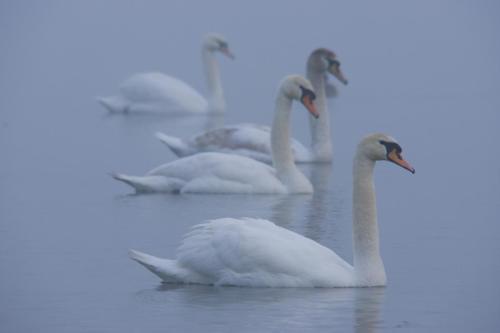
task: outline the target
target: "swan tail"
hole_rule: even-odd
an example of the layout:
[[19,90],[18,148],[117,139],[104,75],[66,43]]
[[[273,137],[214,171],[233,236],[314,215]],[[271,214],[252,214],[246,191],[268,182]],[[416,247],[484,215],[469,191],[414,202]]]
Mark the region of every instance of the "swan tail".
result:
[[129,185],[134,188],[138,192],[142,193],[161,192],[178,192],[183,185],[182,181],[162,176],[155,175],[143,176],[131,176],[123,174],[116,173],[112,173],[111,176],[115,179],[119,181],[123,182]]
[[189,155],[190,148],[189,147],[182,139],[176,137],[170,136],[160,132],[157,132],[155,135],[157,139],[158,139],[167,146],[168,146],[171,151],[176,155],[179,157],[183,157],[184,156]]
[[119,96],[111,96],[107,97],[98,97],[96,98],[97,102],[101,104],[104,107],[110,112],[113,113],[126,112],[128,107],[128,102]]
[[165,259],[160,258],[131,249],[129,251],[129,257],[137,262],[159,277],[166,282],[175,283],[184,282],[183,277],[185,274],[184,269],[180,268],[177,264],[175,260]]

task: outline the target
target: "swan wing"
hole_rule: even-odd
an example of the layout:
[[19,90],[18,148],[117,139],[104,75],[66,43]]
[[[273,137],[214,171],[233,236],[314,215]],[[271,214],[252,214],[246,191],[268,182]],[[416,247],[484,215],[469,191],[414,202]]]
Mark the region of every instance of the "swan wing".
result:
[[193,144],[201,149],[243,149],[254,150],[263,153],[270,154],[270,131],[269,127],[260,126],[252,124],[240,124],[238,125],[226,126],[201,133],[192,138],[191,140]]
[[186,183],[180,192],[221,193],[286,193],[286,188],[276,176],[275,170],[271,167],[265,164],[243,156],[212,152],[207,152],[185,157],[158,167],[150,171],[146,176],[162,176],[181,180]]
[[152,72],[150,73],[142,73],[134,75],[121,84],[120,89],[121,94],[129,100],[132,105],[143,105],[144,107],[154,105],[158,105],[165,108],[183,110],[195,112],[203,112],[207,110],[208,104],[205,98],[189,85],[182,81],[173,77],[160,73]]
[[204,276],[214,284],[245,286],[274,287],[324,287],[347,286],[353,283],[352,274],[352,267],[332,251],[316,242],[286,229],[282,228],[267,220],[247,218],[238,219],[224,218],[197,225],[185,238],[178,250],[177,259],[180,266],[196,273],[196,276]]
[[[271,130],[269,126],[246,123],[244,124],[230,125],[204,132],[192,137],[189,141],[189,146],[192,153],[196,152],[213,151],[236,154],[245,156],[267,163],[272,162],[270,140]],[[306,162],[312,160],[312,155],[309,149],[297,140],[292,138],[291,143],[293,153],[297,162]]]

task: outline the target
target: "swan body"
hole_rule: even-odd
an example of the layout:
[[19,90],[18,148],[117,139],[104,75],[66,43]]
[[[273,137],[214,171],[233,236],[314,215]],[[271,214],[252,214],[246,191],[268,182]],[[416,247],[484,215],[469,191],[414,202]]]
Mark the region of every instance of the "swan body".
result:
[[240,219],[226,218],[211,221],[197,225],[186,236],[177,251],[176,259],[161,259],[132,249],[129,256],[144,266],[166,282],[173,283],[191,283],[213,285],[226,285],[260,287],[355,287],[384,286],[386,282],[386,274],[380,255],[373,180],[373,170],[376,160],[390,160],[414,173],[414,169],[401,157],[401,147],[389,136],[382,134],[374,134],[363,139],[358,147],[353,166],[353,242],[354,264],[350,265],[331,250],[310,239],[278,226],[267,220],[244,218]]
[[[122,181],[132,186],[139,192],[210,193],[287,193],[287,189],[277,177],[274,169],[267,165],[246,157],[235,155],[220,153],[206,152],[186,157],[160,166],[152,170],[145,175],[140,177],[115,174],[114,178]],[[304,190],[309,193],[309,187]]]
[[180,112],[185,111],[195,113],[200,113],[205,112],[208,108],[208,101],[190,86],[184,82],[173,77],[157,72],[135,74],[125,81],[120,88],[120,95],[106,97],[99,99],[100,103],[113,112],[162,112],[166,110],[174,112]]
[[[214,151],[245,156],[266,163],[272,163],[270,134],[271,136],[271,127],[257,124],[245,123],[225,126],[201,133],[187,140],[183,140],[176,137],[169,136],[160,132],[156,133],[156,137],[173,151],[179,157],[187,156],[203,152],[209,152]],[[291,147],[295,162],[309,162],[313,160],[311,152],[300,142],[292,138],[291,141]]]
[[214,52],[219,51],[233,58],[222,35],[210,34],[205,37],[202,49],[202,53],[210,96],[209,101],[188,84],[180,80],[162,73],[154,72],[136,74],[126,80],[121,84],[118,95],[98,98],[98,102],[112,112],[185,112],[195,114],[210,112],[224,112],[225,104],[218,66],[216,62]]
[[224,218],[197,225],[187,235],[178,249],[176,261],[157,258],[132,250],[130,256],[167,282],[262,287],[315,287],[352,286],[353,268],[331,250],[311,240],[289,230],[282,228],[267,220],[247,218],[238,219]]
[[[333,52],[326,49],[317,49],[309,56],[307,64],[307,76],[313,86],[316,96],[315,103],[320,116],[318,120],[310,116],[311,140],[312,144],[310,150],[296,140],[292,138],[292,149],[295,163],[328,162],[332,161],[332,147],[330,133],[329,116],[326,98],[334,93],[335,87],[327,82],[327,73],[334,75],[337,79],[347,85],[347,81],[340,69],[340,64]],[[178,156],[186,156],[202,152],[213,151],[237,154],[253,158],[268,164],[272,161],[270,139],[270,127],[253,124],[239,124],[226,126],[201,133],[187,140],[172,137],[162,133],[157,133],[157,137],[165,144]]]
[[225,193],[311,193],[313,189],[311,183],[297,168],[294,164],[290,146],[289,129],[291,107],[293,99],[300,100],[311,113],[316,113],[313,101],[315,97],[310,82],[304,78],[296,75],[292,75],[282,80],[276,102],[276,110],[271,133],[271,141],[273,156],[273,167],[250,158],[233,154],[227,154],[215,152],[202,153],[182,158],[153,169],[144,176],[129,176],[115,173],[114,178],[134,187],[137,192],[168,192]]

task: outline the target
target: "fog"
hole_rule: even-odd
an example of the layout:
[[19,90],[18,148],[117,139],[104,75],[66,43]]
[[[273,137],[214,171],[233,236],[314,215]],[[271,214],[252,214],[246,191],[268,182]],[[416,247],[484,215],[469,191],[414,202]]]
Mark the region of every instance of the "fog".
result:
[[[381,331],[405,328],[415,331],[492,331],[499,328],[500,232],[500,114],[500,4],[495,1],[274,1],[22,1],[0,1],[0,255],[0,330],[29,332],[198,331],[332,331]],[[330,102],[335,156],[333,168],[303,166],[317,190],[314,196],[292,198],[221,196],[128,196],[130,190],[110,179],[108,172],[121,171],[139,175],[175,157],[152,136],[158,130],[185,138],[209,126],[207,117],[110,116],[94,98],[115,94],[121,81],[137,72],[158,71],[180,78],[206,95],[200,52],[201,37],[209,31],[224,34],[236,60],[218,57],[227,105],[224,123],[252,122],[270,124],[278,81],[290,73],[304,74],[306,57],[318,46],[335,50],[350,85],[336,84],[340,95]],[[351,261],[351,163],[356,144],[363,135],[376,131],[386,132],[398,139],[417,174],[411,176],[386,163],[377,167],[376,179],[382,252],[390,283],[386,288],[370,290],[263,290],[198,287],[165,288],[157,279],[127,258],[127,249],[133,247],[171,258],[183,234],[194,224],[209,218],[251,216],[267,218],[326,245]],[[294,136],[308,144],[309,135],[304,112],[296,106],[293,118]]]

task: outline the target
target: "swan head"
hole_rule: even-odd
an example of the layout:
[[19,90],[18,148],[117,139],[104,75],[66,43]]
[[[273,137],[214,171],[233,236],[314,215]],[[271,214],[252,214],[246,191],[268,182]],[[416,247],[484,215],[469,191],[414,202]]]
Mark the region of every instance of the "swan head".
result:
[[300,101],[305,107],[315,118],[319,118],[319,114],[313,101],[315,100],[316,96],[312,85],[309,80],[299,75],[290,75],[283,79],[280,85],[280,92],[289,99],[296,100]]
[[231,59],[235,58],[229,48],[228,43],[222,35],[214,33],[210,33],[210,34],[205,35],[203,44],[204,48],[212,52],[216,52],[216,51],[220,52],[225,55]]
[[311,69],[321,73],[329,73],[332,75],[345,85],[349,84],[340,68],[340,63],[335,53],[332,51],[325,48],[318,48],[312,52],[308,59],[307,65],[309,69]]
[[402,156],[402,148],[393,137],[387,135],[382,133],[375,133],[364,137],[358,146],[358,152],[363,154],[370,159],[374,161],[381,160],[387,160],[415,174],[415,170]]

